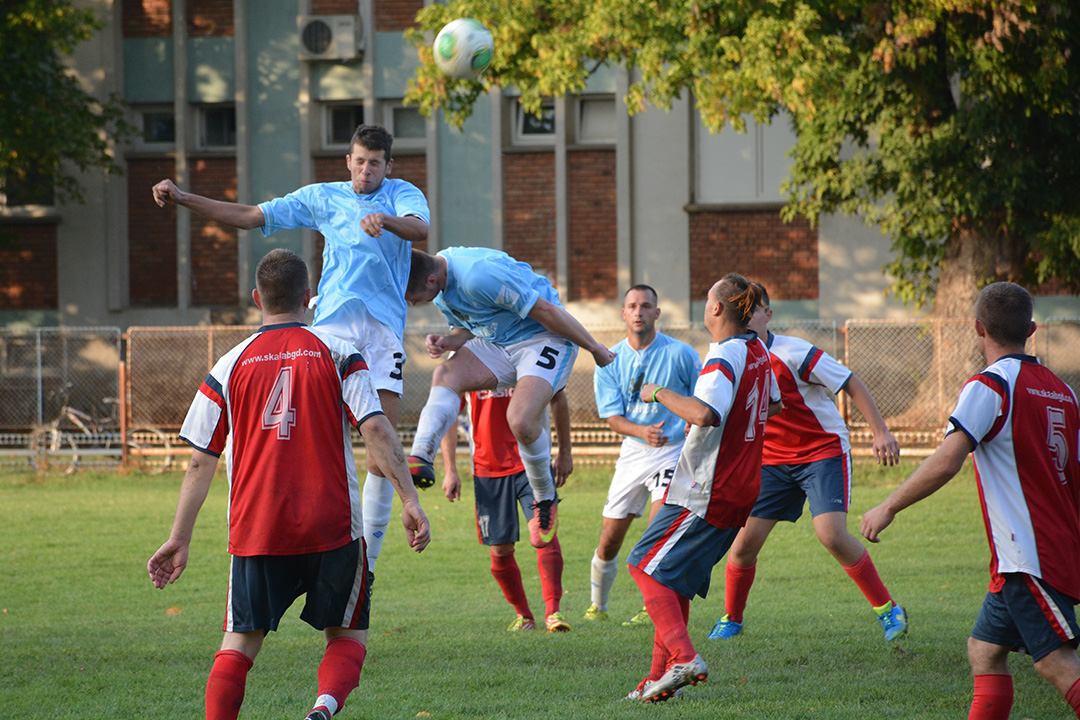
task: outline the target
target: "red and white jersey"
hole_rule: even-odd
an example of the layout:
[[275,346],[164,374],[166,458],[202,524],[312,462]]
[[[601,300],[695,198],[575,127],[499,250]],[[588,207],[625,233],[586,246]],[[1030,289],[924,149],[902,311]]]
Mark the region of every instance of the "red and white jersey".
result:
[[300,323],[264,326],[221,358],[201,385],[181,429],[180,437],[199,450],[225,458],[229,483],[229,554],[241,556],[307,554],[335,549],[363,535],[359,484],[351,448],[350,427],[383,412],[363,359],[351,344]]
[[828,394],[842,391],[851,377],[851,371],[822,350],[800,338],[769,333],[767,346],[772,357],[772,368],[780,388],[784,405],[783,411],[767,420],[763,456],[763,465],[782,465],[801,464],[841,456],[850,451],[849,432],[835,403]]
[[1008,354],[968,381],[949,420],[948,433],[963,431],[975,445],[974,462],[991,554],[991,591],[998,591],[1004,583],[1000,573],[1021,572],[1037,577],[1074,599],[1080,599],[1080,459],[1077,452],[1080,441],[1080,417],[1075,393],[1032,356]]
[[513,475],[524,471],[516,440],[506,419],[506,412],[514,389],[512,386],[501,390],[481,390],[468,393],[468,402],[470,418],[470,443],[472,452],[474,477],[497,478]]
[[770,367],[769,352],[753,332],[711,344],[695,387],[694,397],[713,410],[718,422],[710,427],[692,425],[665,497],[665,503],[682,506],[716,527],[722,528],[743,526],[759,494],[764,431],[770,401],[779,401],[780,394]]

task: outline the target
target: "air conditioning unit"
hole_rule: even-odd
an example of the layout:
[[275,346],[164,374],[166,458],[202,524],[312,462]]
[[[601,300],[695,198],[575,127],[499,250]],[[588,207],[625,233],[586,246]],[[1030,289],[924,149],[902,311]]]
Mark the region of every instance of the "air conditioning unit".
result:
[[298,21],[300,41],[299,58],[307,60],[349,60],[361,58],[363,49],[363,36],[360,18],[355,15],[313,15],[299,17]]

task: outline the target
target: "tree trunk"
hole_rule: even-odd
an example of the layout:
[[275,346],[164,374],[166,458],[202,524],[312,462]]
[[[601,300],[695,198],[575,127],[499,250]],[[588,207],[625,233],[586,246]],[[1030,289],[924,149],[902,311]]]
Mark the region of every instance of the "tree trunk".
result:
[[988,279],[996,277],[998,263],[1003,254],[997,241],[983,233],[969,228],[958,228],[947,241],[944,262],[939,274],[935,299],[935,306],[931,316],[937,319],[948,318],[974,318],[974,303],[982,284]]

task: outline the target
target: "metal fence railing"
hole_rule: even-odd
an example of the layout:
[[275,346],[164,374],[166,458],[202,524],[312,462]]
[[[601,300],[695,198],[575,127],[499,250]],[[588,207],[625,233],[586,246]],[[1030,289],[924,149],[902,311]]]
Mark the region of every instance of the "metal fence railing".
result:
[[[216,360],[255,330],[256,326],[213,326],[209,327],[131,327],[123,337],[118,328],[40,328],[0,330],[0,464],[50,464],[52,458],[69,469],[91,463],[95,457],[113,465],[133,454],[167,468],[177,450],[170,445],[200,384]],[[898,321],[849,320],[841,326],[829,321],[772,322],[772,332],[802,337],[848,365],[868,387],[882,413],[904,448],[936,445],[963,383],[983,366],[971,319]],[[1027,349],[1075,389],[1080,388],[1080,317],[1054,317],[1040,324]],[[576,444],[614,448],[620,440],[597,415],[593,393],[593,358],[581,352],[567,386]],[[429,390],[432,374],[439,361],[428,357],[423,345],[426,334],[445,331],[443,327],[409,326],[404,341],[407,357],[400,435],[408,443]],[[664,333],[690,344],[702,355],[707,351],[709,336],[700,325],[664,327]],[[865,421],[856,409],[842,398],[840,406],[852,429],[853,446],[865,445],[871,441]],[[589,328],[595,338],[611,347],[626,336],[623,326]],[[79,426],[78,417],[90,418],[92,432]]]

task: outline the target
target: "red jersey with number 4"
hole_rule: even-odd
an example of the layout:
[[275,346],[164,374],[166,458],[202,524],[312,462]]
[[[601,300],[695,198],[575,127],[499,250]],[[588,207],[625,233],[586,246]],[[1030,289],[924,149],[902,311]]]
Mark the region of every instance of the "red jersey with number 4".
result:
[[1020,572],[1041,578],[1049,585],[1076,600],[1080,598],[1080,458],[1078,454],[1080,423],[1076,394],[1032,356],[1008,354],[967,382],[950,419],[947,433],[964,432],[975,445],[974,462],[991,554],[991,591],[997,591],[1005,584],[1001,574]]
[[200,387],[181,429],[180,437],[198,450],[225,457],[229,486],[229,553],[240,556],[305,554],[335,549],[363,535],[359,485],[352,452],[350,428],[382,410],[364,361],[352,345],[298,322],[264,327],[219,359]]

